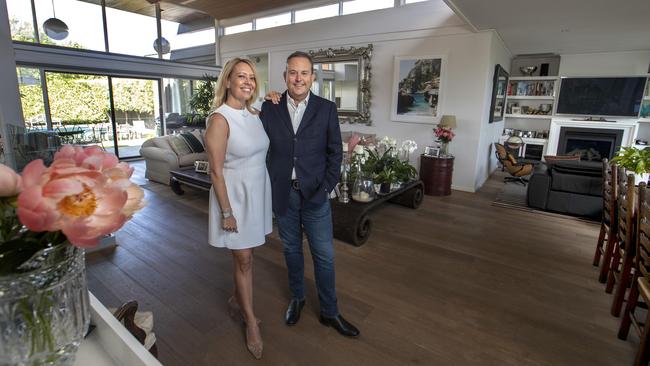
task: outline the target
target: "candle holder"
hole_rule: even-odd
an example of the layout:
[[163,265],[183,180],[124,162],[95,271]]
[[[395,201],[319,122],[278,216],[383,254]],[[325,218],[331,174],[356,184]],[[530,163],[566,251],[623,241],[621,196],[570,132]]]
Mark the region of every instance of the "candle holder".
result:
[[344,203],[349,203],[350,199],[348,181],[348,175],[350,166],[349,165],[349,160],[347,152],[344,152],[342,162],[342,170],[340,182],[340,194],[338,198],[339,202]]

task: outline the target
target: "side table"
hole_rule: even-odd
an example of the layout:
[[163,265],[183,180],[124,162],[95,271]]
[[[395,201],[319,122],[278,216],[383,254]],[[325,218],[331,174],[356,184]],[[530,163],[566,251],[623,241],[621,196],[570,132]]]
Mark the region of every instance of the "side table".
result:
[[431,195],[438,196],[451,194],[451,188],[453,168],[454,158],[453,156],[438,157],[421,154],[420,159],[420,178],[424,183],[424,193],[427,195]]

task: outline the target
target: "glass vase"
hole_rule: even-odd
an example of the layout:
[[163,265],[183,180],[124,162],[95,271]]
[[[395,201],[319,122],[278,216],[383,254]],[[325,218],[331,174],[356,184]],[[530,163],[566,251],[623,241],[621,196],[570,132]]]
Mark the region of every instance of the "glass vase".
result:
[[84,251],[66,242],[37,252],[34,256],[20,267],[26,269],[22,273],[0,276],[0,365],[73,365],[76,352],[88,328],[90,319],[90,308],[86,281]]
[[375,193],[373,180],[362,173],[359,173],[356,178],[352,190],[352,199],[358,202],[367,203],[365,202],[370,202],[374,199]]
[[449,155],[448,148],[449,143],[444,141],[440,143],[440,155],[443,156],[447,156]]

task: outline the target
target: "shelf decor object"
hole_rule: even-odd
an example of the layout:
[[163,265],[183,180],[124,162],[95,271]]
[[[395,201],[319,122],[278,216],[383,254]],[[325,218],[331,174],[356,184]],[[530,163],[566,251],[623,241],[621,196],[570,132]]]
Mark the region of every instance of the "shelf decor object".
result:
[[509,75],[501,65],[496,64],[493,80],[493,86],[489,119],[489,123],[495,122],[503,120],[505,109],[506,92],[508,84],[508,79]]
[[443,104],[446,66],[446,56],[397,56],[395,59],[393,81],[393,96],[391,108],[391,120],[395,121],[421,123],[435,124],[441,114]]

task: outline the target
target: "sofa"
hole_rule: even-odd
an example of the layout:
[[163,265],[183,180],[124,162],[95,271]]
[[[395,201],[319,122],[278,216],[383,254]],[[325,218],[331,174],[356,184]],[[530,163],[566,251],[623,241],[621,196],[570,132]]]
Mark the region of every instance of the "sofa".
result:
[[208,160],[208,156],[204,149],[203,134],[203,130],[187,131],[195,137],[201,143],[202,147],[183,146],[183,142],[180,135],[170,135],[155,137],[145,141],[140,148],[140,154],[144,158],[146,166],[145,177],[150,180],[168,185],[170,182],[170,171],[186,167],[192,167],[197,160]]
[[527,203],[529,207],[547,211],[597,219],[601,216],[603,204],[602,197],[602,163],[598,162],[577,160],[579,161],[558,161],[551,164],[540,163],[536,167],[529,181],[527,192]]

